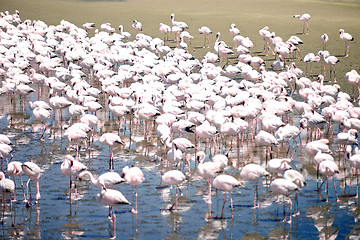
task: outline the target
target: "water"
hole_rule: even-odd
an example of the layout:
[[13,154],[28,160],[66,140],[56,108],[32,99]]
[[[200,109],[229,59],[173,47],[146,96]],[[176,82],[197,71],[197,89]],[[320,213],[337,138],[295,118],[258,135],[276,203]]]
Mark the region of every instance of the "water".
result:
[[[117,236],[121,239],[204,239],[257,238],[326,239],[336,236],[341,239],[359,234],[357,201],[354,197],[356,193],[356,179],[346,174],[348,186],[344,187],[345,177],[343,170],[335,179],[340,202],[336,202],[335,193],[331,180],[329,186],[329,203],[325,202],[326,197],[325,193],[316,192],[316,174],[312,161],[304,150],[306,142],[305,132],[303,132],[301,146],[287,152],[287,146],[274,148],[274,157],[289,157],[294,153],[294,161],[292,166],[304,174],[307,184],[299,193],[299,202],[300,216],[294,217],[291,224],[282,222],[284,215],[281,201],[279,207],[276,198],[266,186],[271,182],[265,178],[259,186],[260,209],[253,210],[253,183],[248,183],[231,193],[234,200],[234,219],[232,219],[228,194],[225,208],[224,219],[220,218],[223,196],[220,191],[217,196],[213,190],[213,203],[210,207],[204,200],[207,194],[207,183],[196,175],[194,161],[191,162],[192,173],[187,183],[180,185],[184,195],[179,199],[179,212],[171,212],[167,210],[175,199],[175,191],[161,184],[161,173],[166,170],[161,159],[165,158],[162,146],[156,136],[150,135],[145,142],[140,125],[133,122],[131,130],[132,141],[130,144],[130,122],[128,118],[122,128],[126,127],[123,138],[127,146],[115,148],[115,170],[120,171],[125,165],[135,165],[142,169],[146,179],[139,187],[138,214],[132,214],[128,206],[116,207],[117,223]],[[9,202],[5,204],[3,223],[0,228],[3,238],[67,239],[88,238],[107,238],[113,233],[107,216],[108,210],[95,201],[95,197],[100,191],[85,180],[77,182],[78,200],[68,199],[69,179],[60,173],[60,166],[66,154],[75,154],[74,148],[63,135],[63,126],[69,123],[68,114],[63,114],[66,120],[49,126],[44,141],[39,141],[39,131],[28,107],[23,113],[17,100],[11,104],[7,96],[1,96],[2,106],[11,106],[10,111],[3,113],[0,124],[3,133],[11,137],[15,144],[12,160],[36,162],[44,171],[40,179],[41,197],[39,204],[27,208],[22,201],[22,191],[19,186],[16,191],[16,197],[19,201],[13,203],[11,212]],[[94,174],[101,174],[108,170],[108,148],[97,142],[103,131],[117,130],[116,119],[106,117],[102,122],[102,127],[96,129],[93,150],[81,149],[81,160]],[[246,140],[232,151],[226,173],[238,178],[241,167],[248,162],[258,162],[263,164],[266,160],[264,149],[255,145],[250,140]],[[118,189],[133,203],[131,186],[123,184]],[[343,153],[339,152],[333,157],[338,161],[343,161]],[[295,123],[300,119],[293,113],[292,118]],[[31,94],[27,100],[35,99],[37,94]],[[332,149],[337,153],[338,145],[332,144]],[[28,177],[23,176],[24,184]],[[189,173],[185,167],[184,173]],[[98,115],[105,114],[105,110]],[[193,153],[188,156],[194,158]],[[15,181],[19,185],[19,178]]]
[[[184,195],[179,200],[179,212],[171,212],[167,210],[175,200],[175,190],[161,184],[161,175],[166,169],[161,159],[166,158],[163,150],[163,146],[152,131],[145,140],[141,123],[132,121],[131,127],[128,115],[121,134],[126,143],[126,147],[117,147],[114,151],[115,170],[120,171],[125,165],[135,165],[142,169],[146,179],[139,187],[138,205],[139,211],[138,215],[131,214],[129,205],[116,208],[117,222],[117,235],[119,239],[258,239],[269,238],[312,239],[355,238],[359,236],[358,216],[360,212],[356,198],[356,178],[343,171],[335,177],[336,187],[341,200],[337,203],[331,179],[329,185],[329,203],[325,202],[326,194],[317,192],[316,173],[312,160],[305,151],[306,131],[302,132],[300,146],[294,149],[283,146],[274,148],[274,156],[279,157],[295,156],[292,166],[305,176],[308,185],[298,192],[300,216],[294,217],[291,224],[282,222],[284,217],[282,205],[278,206],[276,198],[268,189],[269,179],[264,179],[259,185],[260,209],[253,210],[253,183],[246,183],[231,194],[234,201],[234,219],[232,219],[228,194],[225,208],[224,219],[220,218],[223,196],[221,192],[212,195],[213,203],[209,207],[204,199],[207,194],[207,183],[196,175],[195,161],[191,162],[191,177],[180,187]],[[78,200],[68,199],[69,179],[60,173],[60,166],[66,154],[75,154],[75,150],[64,135],[64,126],[71,124],[67,111],[63,112],[65,120],[60,121],[57,114],[56,122],[49,121],[44,141],[39,141],[41,125],[35,120],[27,104],[23,107],[18,98],[11,100],[8,95],[0,96],[0,131],[9,136],[15,144],[12,160],[36,162],[44,171],[40,179],[41,199],[38,205],[32,205],[28,209],[22,201],[22,191],[16,178],[16,197],[19,201],[13,203],[11,209],[8,201],[1,209],[4,215],[0,230],[2,239],[76,239],[85,238],[90,239],[111,237],[113,232],[108,217],[108,209],[96,202],[95,197],[100,191],[86,180],[77,183],[78,193]],[[158,22],[168,20],[173,9],[177,10],[192,27],[207,23],[215,31],[227,32],[231,21],[241,17],[241,22],[247,22],[243,19],[254,5],[242,6],[244,14],[239,16],[238,6],[211,4],[206,5],[207,9],[201,12],[197,6],[203,4],[193,1],[191,14],[185,7],[179,8],[170,5],[157,10],[160,2],[152,1],[153,6],[137,10],[136,14],[130,12],[138,6],[132,2],[123,2],[128,8],[127,14],[122,15],[126,7],[116,5],[118,10],[108,13],[108,2],[96,2],[85,7],[73,7],[72,1],[51,1],[51,4],[38,1],[6,1],[0,5],[6,7],[11,3],[9,10],[18,9],[24,14],[22,18],[41,19],[50,24],[57,24],[64,18],[79,25],[87,21],[122,23],[141,16],[147,26],[152,36],[157,36]],[[321,44],[315,45],[323,31],[333,33],[332,40],[336,38],[338,28],[348,24],[347,28],[357,40],[359,35],[350,29],[359,29],[356,20],[348,22],[342,18],[320,22],[324,17],[344,10],[350,20],[358,17],[356,8],[326,6],[314,4],[318,11],[310,24],[310,36],[299,35],[306,40],[305,51],[317,52]],[[105,109],[96,113],[102,121],[95,131],[95,139],[91,151],[83,147],[81,151],[81,160],[95,175],[107,172],[109,152],[107,147],[100,145],[98,140],[102,133],[118,130],[118,122]],[[279,34],[284,33],[284,40],[286,35],[297,31],[287,18],[294,13],[292,5],[280,5],[287,12],[272,18],[267,11],[268,4],[258,6],[258,12],[252,24],[243,24],[242,32],[249,34],[260,52],[262,44],[256,32],[267,24]],[[234,148],[230,156],[230,160],[225,172],[238,178],[241,167],[250,162],[265,164],[266,158],[264,149],[254,145],[253,141],[246,139],[238,148]],[[339,83],[347,92],[352,91],[343,79],[344,73],[358,67],[357,54],[360,48],[356,48],[356,42],[351,45],[350,58],[342,59],[337,71]],[[339,127],[335,124],[333,133],[328,135],[336,162],[343,162],[343,154],[333,140]],[[343,45],[337,39],[328,44],[331,50],[340,56],[343,51]],[[118,189],[133,203],[131,186],[123,184]],[[292,112],[289,120],[298,126],[299,116]],[[207,50],[196,47],[196,56],[200,58]],[[309,9],[305,4],[296,2],[299,11]],[[195,39],[194,46],[202,46],[203,37]],[[26,101],[37,99],[37,92],[26,97]],[[43,92],[42,99],[47,99],[49,93]],[[321,67],[315,66],[313,71],[319,73]],[[221,20],[211,13],[218,11]],[[84,15],[78,14],[77,9],[81,9]],[[273,59],[269,57],[265,60],[270,63]],[[194,159],[194,152],[187,157]],[[95,14],[93,8],[101,8]],[[126,30],[130,28],[130,24],[124,25]],[[231,142],[227,138],[227,150]],[[191,33],[195,34],[196,29],[192,28]],[[28,177],[23,176],[24,184]],[[193,135],[186,136],[193,140]],[[100,102],[105,105],[104,98]],[[188,174],[188,168],[183,171]]]

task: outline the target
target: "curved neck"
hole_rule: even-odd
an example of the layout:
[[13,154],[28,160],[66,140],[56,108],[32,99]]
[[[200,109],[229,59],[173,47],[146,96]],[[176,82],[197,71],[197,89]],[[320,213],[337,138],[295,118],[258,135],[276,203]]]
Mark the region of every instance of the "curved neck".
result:
[[97,186],[99,185],[97,179],[95,179],[92,173],[88,171],[84,171],[80,174],[83,176],[84,175],[88,175],[90,179],[90,181],[93,185]]

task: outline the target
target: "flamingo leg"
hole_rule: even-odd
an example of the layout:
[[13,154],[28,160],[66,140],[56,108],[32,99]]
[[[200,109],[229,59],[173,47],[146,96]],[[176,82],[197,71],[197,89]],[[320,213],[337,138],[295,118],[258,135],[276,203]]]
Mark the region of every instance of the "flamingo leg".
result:
[[211,204],[212,203],[211,198],[211,178],[209,178],[208,181],[208,199],[207,203]]
[[226,198],[226,193],[224,190],[224,200],[222,208],[221,218],[223,218],[224,206],[225,206]]
[[234,219],[233,206],[233,202],[230,191],[229,193],[230,201],[231,205],[232,217],[232,219]]

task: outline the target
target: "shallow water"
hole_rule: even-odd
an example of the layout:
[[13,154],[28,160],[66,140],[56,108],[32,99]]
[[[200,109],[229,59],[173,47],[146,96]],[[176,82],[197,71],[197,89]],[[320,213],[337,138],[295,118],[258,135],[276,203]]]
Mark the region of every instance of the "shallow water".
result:
[[[331,180],[329,184],[329,203],[325,202],[326,196],[324,192],[320,193],[316,191],[316,173],[312,161],[305,151],[306,137],[303,131],[301,145],[293,150],[292,145],[289,152],[287,146],[274,148],[274,157],[289,157],[294,154],[293,167],[303,173],[308,184],[299,192],[299,202],[300,216],[294,217],[291,224],[282,222],[284,215],[282,205],[278,206],[275,196],[268,190],[269,179],[264,179],[259,188],[260,209],[253,210],[253,183],[248,183],[231,194],[234,201],[234,219],[232,219],[228,194],[225,208],[224,219],[220,218],[223,194],[219,192],[217,197],[213,189],[213,202],[210,207],[205,201],[207,193],[207,183],[196,175],[194,161],[191,162],[191,176],[186,183],[180,186],[184,195],[180,198],[178,212],[167,211],[175,198],[175,191],[161,184],[161,174],[165,169],[163,148],[156,136],[149,135],[147,141],[143,138],[141,124],[132,121],[130,142],[130,122],[127,118],[124,140],[127,146],[115,148],[115,170],[120,171],[125,165],[135,165],[142,169],[146,179],[139,187],[138,214],[132,214],[128,206],[116,207],[117,223],[117,234],[119,239],[205,239],[256,238],[327,239],[334,236],[341,238],[359,235],[358,216],[359,211],[357,202],[354,197],[356,193],[356,179],[347,175],[346,188],[344,171],[335,178],[338,193],[341,201],[337,204]],[[15,143],[13,160],[36,162],[44,171],[40,179],[41,197],[39,204],[27,208],[22,201],[22,190],[18,186],[16,193],[17,202],[13,203],[11,212],[9,202],[5,204],[5,217],[0,229],[4,238],[66,239],[89,238],[105,238],[111,236],[112,230],[107,216],[108,210],[95,201],[95,197],[100,191],[85,180],[77,182],[78,200],[68,198],[69,178],[60,174],[60,166],[66,154],[75,154],[75,150],[63,136],[62,128],[70,120],[58,121],[47,129],[45,141],[39,141],[39,130],[27,106],[24,114],[19,103],[8,111],[3,113],[0,124],[3,133],[11,137]],[[81,149],[81,160],[95,175],[108,171],[108,148],[99,144],[98,139],[102,132],[108,131],[116,124],[114,119],[105,118],[101,128],[96,129],[93,150]],[[250,162],[266,163],[265,149],[257,146],[249,139],[243,142],[231,152],[229,164],[225,172],[238,178],[241,167]],[[117,188],[133,203],[131,186],[124,184]],[[339,152],[333,157],[338,161],[343,161],[343,153]],[[2,96],[1,103],[10,103],[8,97]],[[338,151],[337,144],[332,144],[333,153]],[[298,118],[293,113],[291,119],[297,124]],[[36,98],[36,94],[32,94],[29,99]],[[183,172],[189,174],[186,167]],[[187,157],[194,158],[192,153]],[[28,179],[24,175],[23,182]],[[19,178],[15,181],[19,185]],[[68,119],[67,114],[63,116]]]
[[[180,199],[178,212],[171,212],[167,210],[175,199],[175,190],[161,185],[161,173],[166,170],[161,159],[165,157],[162,145],[153,133],[144,138],[142,124],[131,121],[129,115],[121,131],[127,146],[115,148],[115,170],[120,171],[125,165],[134,165],[142,168],[146,180],[139,186],[138,215],[131,214],[129,206],[116,207],[117,223],[117,235],[119,239],[255,239],[270,238],[311,239],[348,238],[360,236],[358,221],[359,210],[356,198],[356,179],[342,172],[334,178],[341,202],[337,203],[331,180],[329,184],[329,203],[324,202],[326,195],[317,192],[316,174],[313,162],[305,152],[306,132],[302,133],[301,145],[294,149],[283,146],[274,149],[274,157],[287,157],[294,155],[293,167],[301,171],[308,183],[299,193],[300,216],[294,218],[291,224],[282,222],[284,215],[282,206],[276,203],[276,197],[271,194],[267,186],[270,180],[265,178],[259,189],[261,209],[253,210],[253,186],[250,182],[230,194],[234,201],[234,219],[232,219],[228,194],[225,209],[225,219],[220,218],[223,194],[213,192],[213,203],[209,207],[204,199],[207,194],[207,183],[196,176],[195,161],[191,162],[191,177],[181,188],[184,195]],[[253,40],[258,54],[263,46],[257,31],[267,24],[286,40],[289,35],[296,34],[307,41],[302,52],[317,52],[321,46],[318,39],[325,30],[335,40],[329,43],[329,48],[340,57],[343,52],[343,45],[337,38],[337,31],[341,26],[351,33],[359,40],[358,4],[339,6],[322,2],[299,1],[289,4],[283,0],[281,5],[272,1],[241,1],[246,7],[229,0],[225,3],[213,2],[185,1],[185,5],[175,7],[176,3],[165,1],[130,1],[124,2],[104,1],[0,1],[1,10],[20,10],[22,19],[40,19],[50,24],[57,24],[63,18],[79,25],[91,20],[98,24],[109,21],[114,25],[124,22],[125,30],[129,31],[132,19],[137,18],[143,21],[147,34],[158,37],[158,22],[170,23],[170,13],[175,12],[194,27],[189,30],[195,35],[197,27],[209,25],[215,31],[222,31],[225,40],[229,41],[228,28],[231,22],[238,22],[242,32]],[[44,171],[40,179],[41,195],[40,203],[27,208],[22,201],[22,192],[17,178],[16,202],[10,207],[9,203],[5,203],[3,223],[0,232],[1,239],[48,239],[109,238],[113,233],[107,217],[108,210],[95,201],[98,189],[85,180],[78,182],[78,200],[68,199],[69,179],[60,173],[60,166],[66,154],[75,154],[75,150],[64,136],[64,126],[70,124],[68,114],[64,111],[64,121],[59,121],[49,122],[44,141],[39,141],[40,124],[35,121],[27,105],[22,106],[18,98],[12,100],[7,96],[0,96],[1,132],[9,136],[15,144],[12,160],[36,162]],[[109,149],[99,144],[98,140],[102,133],[118,129],[117,121],[104,111],[97,112],[102,120],[96,131],[92,150],[82,149],[81,159],[92,173],[101,174],[108,170]],[[248,138],[232,151],[226,173],[238,176],[242,166],[249,162],[266,163],[265,149],[254,145]],[[344,73],[353,69],[359,69],[358,54],[360,50],[358,42],[351,44],[350,58],[342,58],[337,71],[342,89],[348,92],[352,91],[344,81]],[[294,13],[294,5],[298,12],[309,11],[313,16],[308,37],[299,33],[303,26],[290,17]],[[201,49],[203,38],[197,36],[194,43],[196,47],[195,56],[200,58],[208,49]],[[118,188],[133,203],[131,186],[124,184]],[[343,161],[343,153],[337,152],[338,147],[334,142],[331,146],[336,161]],[[299,117],[293,113],[289,118],[298,126]],[[337,126],[333,126],[334,132],[326,136],[332,141],[337,132]],[[36,99],[36,93],[27,97],[27,101]],[[320,66],[314,66],[314,71],[319,74]],[[330,15],[336,15],[338,19],[326,19]],[[118,10],[109,12],[109,5]],[[249,15],[253,16],[251,22],[245,18]],[[269,57],[265,59],[269,64],[273,59]],[[43,92],[42,99],[46,99],[47,94]],[[267,12],[270,7],[275,14]],[[195,158],[191,152],[188,158]],[[23,182],[28,181],[24,175]]]

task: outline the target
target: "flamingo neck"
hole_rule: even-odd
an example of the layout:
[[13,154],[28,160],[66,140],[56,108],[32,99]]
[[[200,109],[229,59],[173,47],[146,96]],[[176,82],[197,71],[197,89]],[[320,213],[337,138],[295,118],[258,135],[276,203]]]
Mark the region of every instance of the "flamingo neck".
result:
[[98,183],[97,179],[95,179],[92,173],[88,171],[84,171],[83,170],[82,175],[86,175],[89,176],[90,180],[91,183],[95,186],[99,187],[99,183]]

